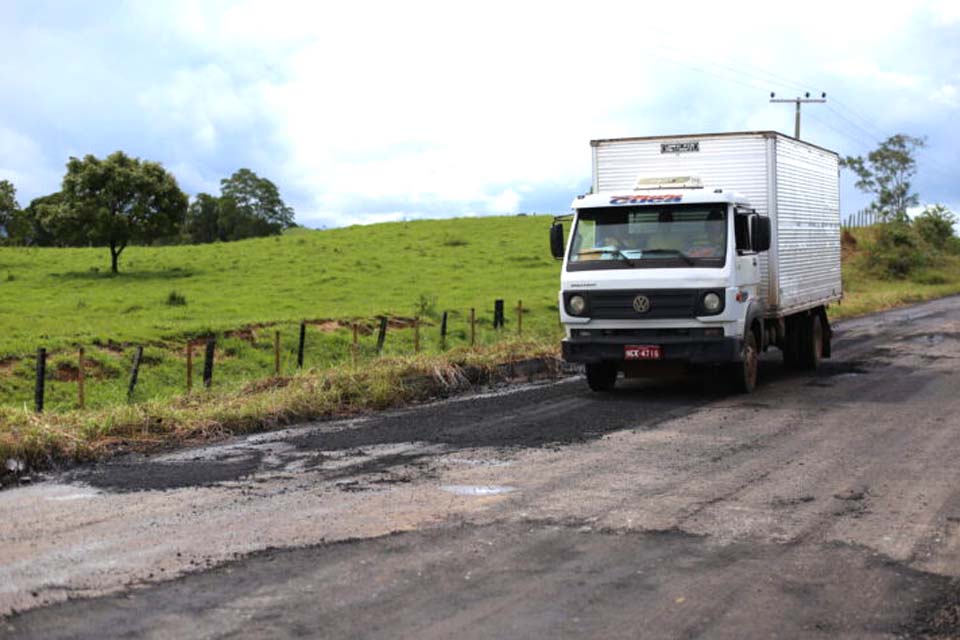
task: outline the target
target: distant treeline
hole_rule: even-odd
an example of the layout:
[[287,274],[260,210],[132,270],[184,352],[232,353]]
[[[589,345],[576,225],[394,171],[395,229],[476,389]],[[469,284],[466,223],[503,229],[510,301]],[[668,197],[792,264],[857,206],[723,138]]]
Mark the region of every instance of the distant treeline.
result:
[[128,244],[175,244],[229,241],[280,234],[284,229],[295,226],[293,209],[284,203],[275,184],[244,167],[220,182],[221,192],[216,196],[200,192],[192,202],[180,189],[173,175],[156,162],[143,161],[118,151],[101,160],[88,154],[82,159],[70,158],[59,192],[36,198],[23,208],[18,205],[14,184],[0,179],[0,244],[19,246],[66,247],[79,246],[105,246],[110,248],[113,272],[117,272],[119,255]]

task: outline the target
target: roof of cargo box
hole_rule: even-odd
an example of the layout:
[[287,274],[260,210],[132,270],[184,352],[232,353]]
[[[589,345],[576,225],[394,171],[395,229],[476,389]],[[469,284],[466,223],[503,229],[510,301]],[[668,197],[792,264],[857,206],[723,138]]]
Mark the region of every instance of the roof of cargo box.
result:
[[619,142],[667,140],[674,141],[679,140],[730,137],[757,136],[771,138],[781,137],[839,156],[837,152],[803,140],[799,140],[776,131],[747,131],[744,132],[708,133],[647,136],[601,139],[590,140],[590,146],[596,147],[604,143]]

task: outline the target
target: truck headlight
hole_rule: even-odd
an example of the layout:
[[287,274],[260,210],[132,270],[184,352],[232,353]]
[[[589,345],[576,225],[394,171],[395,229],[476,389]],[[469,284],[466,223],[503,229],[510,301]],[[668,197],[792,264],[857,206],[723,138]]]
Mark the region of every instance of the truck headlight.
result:
[[573,315],[578,316],[583,314],[586,309],[586,301],[581,295],[574,295],[569,298],[568,303],[568,311]]
[[719,295],[713,292],[707,292],[702,299],[702,307],[709,313],[716,313],[722,309],[722,301]]

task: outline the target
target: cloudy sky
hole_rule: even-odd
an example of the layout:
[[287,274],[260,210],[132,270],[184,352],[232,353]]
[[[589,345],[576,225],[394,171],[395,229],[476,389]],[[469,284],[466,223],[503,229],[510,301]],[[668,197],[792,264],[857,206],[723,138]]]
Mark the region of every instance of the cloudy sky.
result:
[[[175,174],[186,193],[217,192],[220,179],[245,166],[274,181],[302,224],[315,227],[420,217],[566,211],[573,196],[589,188],[590,138],[766,129],[793,132],[793,106],[768,103],[770,90],[782,97],[827,91],[828,104],[805,106],[802,138],[845,154],[865,154],[883,138],[899,132],[928,137],[914,185],[924,202],[941,202],[960,212],[960,1],[858,3],[837,1],[661,3],[457,2],[144,2],[5,0],[0,7],[0,177],[14,181],[20,203],[58,189],[67,157],[118,150],[160,162]],[[845,215],[867,204],[847,176],[841,197]]]

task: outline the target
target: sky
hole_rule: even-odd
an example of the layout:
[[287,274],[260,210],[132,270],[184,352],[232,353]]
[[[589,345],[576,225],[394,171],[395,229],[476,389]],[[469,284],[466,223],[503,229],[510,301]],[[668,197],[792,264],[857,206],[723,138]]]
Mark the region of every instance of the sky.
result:
[[[771,129],[793,134],[793,104],[770,104],[770,91],[784,98],[827,92],[827,103],[804,106],[801,138],[846,155],[864,155],[895,132],[926,137],[914,183],[923,204],[942,203],[960,214],[960,2],[691,2],[679,3],[613,2],[392,2],[178,1],[152,2],[5,0],[0,6],[0,176],[14,183],[20,204],[58,190],[68,157],[104,156],[116,150],[164,164],[187,194],[219,193],[219,181],[244,166],[275,182],[301,225],[320,228],[403,219],[518,213],[562,213],[590,186],[590,139],[602,138]],[[870,202],[844,173],[840,205],[845,217]]]

